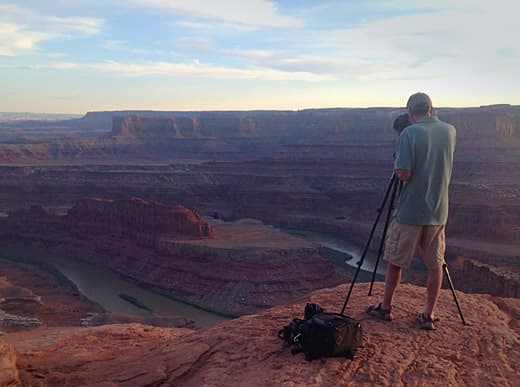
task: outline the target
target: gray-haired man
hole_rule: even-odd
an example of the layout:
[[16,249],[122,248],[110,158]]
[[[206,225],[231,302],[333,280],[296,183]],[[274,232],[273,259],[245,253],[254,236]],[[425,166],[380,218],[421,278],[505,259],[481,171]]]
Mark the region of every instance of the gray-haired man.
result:
[[417,318],[422,329],[434,329],[434,310],[442,283],[442,266],[444,262],[445,244],[445,227],[448,215],[448,189],[451,177],[456,135],[455,128],[432,115],[432,105],[430,97],[423,93],[415,93],[408,100],[407,107],[411,125],[405,128],[400,135],[396,152],[395,173],[399,180],[404,182],[397,205],[395,216],[388,233],[385,245],[385,259],[388,263],[383,301],[378,305],[372,305],[366,310],[369,314],[388,321],[392,321],[391,308],[393,296],[401,278],[402,269],[407,269],[418,247],[421,256],[428,270],[427,293],[426,302],[423,310]]

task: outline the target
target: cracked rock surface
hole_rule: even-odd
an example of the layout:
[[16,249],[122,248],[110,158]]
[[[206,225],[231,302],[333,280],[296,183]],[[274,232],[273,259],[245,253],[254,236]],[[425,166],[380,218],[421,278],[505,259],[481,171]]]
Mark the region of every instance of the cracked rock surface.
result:
[[277,336],[277,331],[296,317],[301,318],[306,301],[318,303],[330,311],[338,311],[343,303],[349,284],[317,291],[290,305],[282,305],[254,315],[245,316],[202,330],[147,327],[139,324],[115,325],[88,328],[74,327],[67,328],[45,327],[31,331],[6,334],[0,341],[15,347],[18,352],[16,367],[23,385],[50,386],[102,385],[107,386],[272,386],[419,385],[439,386],[456,385],[489,385],[512,386],[519,380],[520,344],[520,300],[457,293],[465,316],[470,325],[463,326],[449,290],[442,290],[437,311],[437,331],[421,331],[415,323],[416,313],[421,310],[426,289],[404,283],[395,296],[394,321],[390,323],[374,319],[363,313],[368,302],[379,302],[383,292],[382,283],[376,283],[373,297],[367,300],[368,284],[356,284],[346,313],[360,320],[364,330],[364,344],[353,361],[340,358],[329,358],[306,362],[302,354],[293,355]]

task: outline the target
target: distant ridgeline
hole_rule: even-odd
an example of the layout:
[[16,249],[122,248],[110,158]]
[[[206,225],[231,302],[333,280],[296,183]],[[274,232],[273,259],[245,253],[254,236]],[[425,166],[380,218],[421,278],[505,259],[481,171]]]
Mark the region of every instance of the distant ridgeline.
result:
[[[150,136],[150,130],[167,137],[180,138],[198,138],[202,137],[225,138],[231,137],[240,138],[264,138],[277,139],[284,142],[294,140],[302,143],[319,140],[326,141],[366,142],[371,143],[391,140],[393,136],[392,124],[396,116],[405,110],[397,108],[377,108],[339,109],[311,109],[299,111],[258,111],[236,112],[155,112],[151,111],[115,112],[89,112],[80,121],[108,130],[112,128],[111,136],[135,135],[137,137]],[[459,137],[494,137],[496,133],[507,137],[511,136],[520,137],[520,106],[500,105],[492,105],[475,108],[441,108],[436,110],[440,118],[455,125],[460,130]]]
[[[89,112],[82,118],[63,121],[46,122],[24,121],[13,124],[0,124],[0,128],[4,129],[0,137],[0,162],[14,162],[33,159],[54,159],[58,160],[77,159],[91,160],[137,158],[141,159],[184,158],[238,159],[251,158],[252,151],[256,157],[271,157],[284,146],[330,145],[335,146],[392,146],[396,135],[392,127],[393,121],[405,109],[395,108],[338,109],[312,109],[297,111],[193,112],[122,111],[106,112]],[[437,110],[440,118],[455,125],[458,130],[458,145],[463,147],[496,146],[520,146],[520,106],[494,105],[475,108],[442,108]]]

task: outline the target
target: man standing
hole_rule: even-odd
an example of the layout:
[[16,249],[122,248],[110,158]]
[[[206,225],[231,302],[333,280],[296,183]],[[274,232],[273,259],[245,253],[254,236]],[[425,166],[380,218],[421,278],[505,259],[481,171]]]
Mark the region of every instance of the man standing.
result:
[[432,115],[432,103],[430,97],[423,92],[411,95],[407,103],[408,115],[412,124],[404,129],[399,136],[395,164],[395,174],[403,184],[396,210],[385,243],[385,259],[388,263],[383,301],[378,305],[372,305],[367,309],[367,313],[387,321],[392,321],[391,308],[393,296],[401,278],[402,269],[408,268],[418,247],[421,256],[428,270],[427,291],[426,302],[423,311],[419,314],[418,319],[421,329],[434,330],[434,310],[442,283],[442,267],[444,263],[445,243],[445,227],[448,215],[448,189],[451,177],[456,135],[455,128]]

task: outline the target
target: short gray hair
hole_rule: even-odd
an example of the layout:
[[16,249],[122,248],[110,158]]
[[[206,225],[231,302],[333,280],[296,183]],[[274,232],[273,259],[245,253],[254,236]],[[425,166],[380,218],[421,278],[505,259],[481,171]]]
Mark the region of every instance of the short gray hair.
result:
[[407,107],[411,113],[416,114],[422,115],[428,113],[432,107],[432,103],[430,98],[426,93],[419,92],[410,96],[407,103]]

